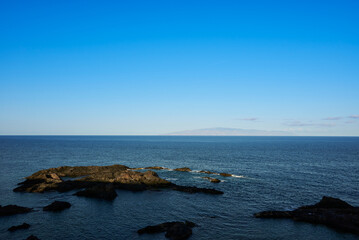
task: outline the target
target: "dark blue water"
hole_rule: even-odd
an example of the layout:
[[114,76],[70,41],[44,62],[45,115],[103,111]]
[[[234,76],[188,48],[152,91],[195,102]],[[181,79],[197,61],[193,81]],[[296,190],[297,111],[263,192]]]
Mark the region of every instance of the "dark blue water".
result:
[[[340,198],[354,205],[359,205],[359,138],[339,137],[162,137],[134,137],[130,136],[108,137],[28,137],[2,136],[0,140],[0,205],[15,204],[32,207],[39,211],[27,214],[0,218],[0,239],[23,239],[32,234],[45,239],[165,239],[164,234],[139,236],[136,232],[139,228],[167,221],[189,220],[201,225],[193,230],[192,240],[207,239],[358,239],[354,235],[337,232],[324,226],[293,222],[289,220],[272,220],[256,219],[252,217],[253,213],[265,210],[278,210],[293,209],[302,205],[314,204],[324,195]],[[112,202],[72,196],[73,192],[61,193],[54,192],[41,194],[31,193],[15,193],[11,190],[25,177],[41,169],[66,165],[74,166],[83,165],[110,165],[123,164],[130,167],[159,166],[174,168],[187,166],[195,170],[206,170],[231,173],[242,177],[233,178],[217,177],[225,181],[215,185],[199,177],[206,175],[197,172],[185,173],[170,171],[157,171],[160,176],[178,184],[206,187],[214,187],[226,193],[219,196],[200,194],[189,194],[172,191],[149,191],[136,193],[118,190],[118,197]],[[43,212],[40,208],[56,200],[68,201],[74,206],[60,213]],[[11,233],[6,229],[24,222],[30,223],[32,228]]]

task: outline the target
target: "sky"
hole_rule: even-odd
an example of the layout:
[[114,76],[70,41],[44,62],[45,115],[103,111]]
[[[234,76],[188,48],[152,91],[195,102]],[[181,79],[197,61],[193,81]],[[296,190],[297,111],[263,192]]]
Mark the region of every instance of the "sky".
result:
[[35,1],[2,0],[0,4],[0,135],[154,135],[201,128],[234,128],[270,131],[286,131],[301,136],[359,136],[359,0],[321,1],[262,1],[258,0],[248,1],[209,0],[201,1],[141,1],[137,0],[127,1]]

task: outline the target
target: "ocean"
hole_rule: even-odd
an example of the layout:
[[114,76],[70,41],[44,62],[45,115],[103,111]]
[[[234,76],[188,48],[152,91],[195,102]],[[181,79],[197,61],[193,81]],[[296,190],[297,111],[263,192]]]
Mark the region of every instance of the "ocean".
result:
[[[355,235],[339,232],[321,225],[315,225],[288,220],[258,219],[253,217],[254,213],[266,210],[292,210],[300,206],[317,203],[324,195],[339,198],[355,206],[359,206],[359,137],[198,137],[176,136],[0,136],[0,205],[16,204],[22,206],[33,207],[38,211],[0,218],[0,239],[25,239],[32,234],[43,240],[48,239],[58,240],[67,239],[166,239],[164,234],[148,235],[138,235],[136,231],[143,227],[169,221],[191,220],[200,226],[193,228],[191,240],[222,239],[359,239]],[[193,172],[157,171],[159,176],[180,185],[214,188],[223,191],[224,195],[192,194],[168,190],[136,192],[117,190],[118,196],[113,202],[72,196],[74,192],[20,193],[12,191],[23,178],[41,169],[63,166],[110,165],[121,164],[131,167],[161,166],[170,168],[189,167]],[[43,212],[42,208],[55,200],[67,201],[73,204],[71,208],[59,213]],[[197,171],[203,170],[231,173],[237,177],[215,176],[223,181],[216,184],[200,178],[207,175]],[[22,224],[24,221],[32,226],[26,230],[19,230],[13,233],[6,231],[10,226]]]

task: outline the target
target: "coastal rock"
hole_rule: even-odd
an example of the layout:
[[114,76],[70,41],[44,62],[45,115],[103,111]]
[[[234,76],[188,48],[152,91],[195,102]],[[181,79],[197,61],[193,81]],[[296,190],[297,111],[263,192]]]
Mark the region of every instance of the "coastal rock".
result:
[[80,191],[74,194],[74,195],[93,198],[98,198],[108,200],[110,201],[116,198],[117,196],[117,194],[112,184],[98,184],[98,185],[88,188],[82,191]]
[[223,173],[219,173],[219,175],[226,177],[231,177],[232,175],[233,174]]
[[191,170],[191,169],[187,167],[183,167],[181,168],[177,168],[173,170],[175,171],[188,172],[192,171]]
[[192,222],[188,221],[184,221],[186,222],[167,222],[160,224],[152,226],[148,226],[137,231],[140,234],[145,234],[143,233],[151,234],[155,233],[166,232],[165,236],[166,238],[170,238],[172,240],[184,240],[189,238],[192,234],[192,228],[196,226],[196,224]]
[[199,173],[212,174],[217,174],[217,173],[209,171],[202,170],[198,172],[201,172]]
[[40,240],[40,239],[33,235],[29,236],[26,240]]
[[219,179],[208,177],[203,177],[201,178],[206,179],[213,183],[218,183],[221,181]]
[[61,201],[55,201],[49,205],[44,207],[43,210],[44,211],[61,211],[63,210],[71,207],[71,204],[69,202]]
[[0,205],[0,216],[8,216],[17,214],[21,214],[30,212],[34,209],[31,208],[23,207],[15,205],[11,205],[3,206]]
[[31,226],[29,224],[25,223],[23,223],[23,224],[15,226],[10,227],[8,230],[8,231],[13,232],[17,230],[23,229],[27,229]]
[[346,232],[354,233],[359,235],[359,207],[354,207],[344,201],[337,198],[328,197],[324,196],[321,201],[313,205],[306,206],[300,207],[292,211],[267,211],[254,214],[255,218],[289,218],[295,221],[299,221],[311,223],[316,224],[322,224],[334,229],[341,231]]

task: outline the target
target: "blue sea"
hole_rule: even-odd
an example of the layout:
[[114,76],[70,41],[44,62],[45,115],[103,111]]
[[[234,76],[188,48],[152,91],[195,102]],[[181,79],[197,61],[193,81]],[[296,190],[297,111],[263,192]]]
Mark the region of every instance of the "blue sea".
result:
[[[303,205],[315,204],[325,195],[339,198],[359,207],[359,138],[351,137],[201,137],[157,136],[0,136],[0,205],[15,204],[35,208],[35,212],[0,218],[0,239],[24,239],[32,234],[43,240],[82,239],[134,239],[138,240],[155,239],[165,239],[164,234],[148,235],[137,235],[137,230],[148,225],[153,225],[168,221],[178,221],[189,220],[199,224],[193,231],[192,240],[222,239],[359,239],[354,235],[335,231],[324,226],[283,220],[257,219],[253,217],[254,213],[266,210],[291,210]],[[73,192],[60,193],[56,192],[42,193],[16,193],[12,191],[23,178],[41,169],[62,166],[108,165],[121,164],[131,167],[161,166],[170,168],[189,167],[195,171],[190,172],[158,171],[159,176],[181,185],[216,188],[223,191],[224,195],[191,194],[169,190],[136,192],[117,190],[118,196],[113,202],[72,196]],[[59,213],[43,212],[41,208],[56,200],[70,201],[72,207]],[[206,175],[195,170],[205,170],[235,174],[236,177],[218,177],[223,182],[215,184],[201,178]],[[28,230],[19,230],[13,233],[6,231],[10,226],[22,224],[24,221],[32,225]]]

